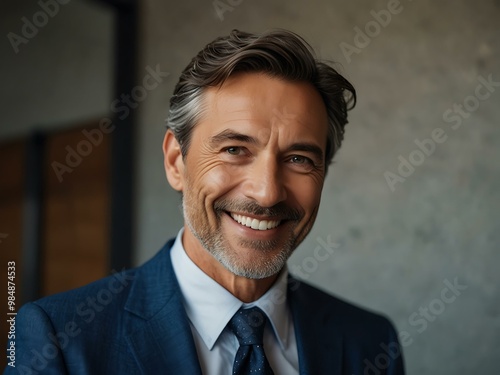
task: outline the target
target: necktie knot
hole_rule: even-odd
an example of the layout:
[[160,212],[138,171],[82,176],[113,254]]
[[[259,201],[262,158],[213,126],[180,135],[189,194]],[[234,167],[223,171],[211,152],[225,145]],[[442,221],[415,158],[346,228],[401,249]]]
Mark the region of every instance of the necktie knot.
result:
[[263,339],[264,329],[267,319],[262,310],[257,307],[253,307],[248,309],[240,309],[233,317],[228,324],[229,328],[237,338],[240,345],[236,354],[233,366],[233,375],[272,375],[274,374],[265,355],[263,344]]
[[253,307],[248,309],[240,309],[233,317],[229,323],[229,327],[238,339],[240,345],[263,345],[263,334],[266,321],[266,316],[259,307]]

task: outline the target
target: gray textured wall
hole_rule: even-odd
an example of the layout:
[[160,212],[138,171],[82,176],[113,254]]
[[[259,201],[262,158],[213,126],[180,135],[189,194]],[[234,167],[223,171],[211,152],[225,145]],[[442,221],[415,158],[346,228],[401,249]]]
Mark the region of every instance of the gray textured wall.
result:
[[[208,42],[234,28],[256,32],[275,27],[292,29],[308,39],[322,58],[336,60],[358,90],[359,104],[351,115],[345,141],[325,184],[321,211],[314,230],[290,261],[290,267],[314,284],[354,302],[389,315],[403,334],[408,374],[497,374],[500,355],[499,211],[500,207],[499,149],[500,87],[496,84],[476,90],[482,78],[500,82],[500,34],[498,24],[500,5],[498,1],[346,1],[222,0],[230,9],[218,17],[212,1],[146,1],[141,2],[141,67],[158,65],[171,74],[160,88],[151,93],[140,108],[139,154],[137,263],[150,257],[166,238],[176,233],[181,223],[178,194],[170,191],[163,175],[161,144],[169,98],[179,73],[193,55]],[[394,12],[386,26],[376,26],[372,12],[390,8]],[[421,152],[416,143],[434,137],[434,151],[430,141],[426,141],[429,156]],[[357,27],[373,35],[369,41],[356,38]],[[397,171],[401,157],[418,165]],[[332,254],[326,258],[313,250],[320,246],[328,246]],[[448,284],[460,284],[454,295]],[[394,183],[391,190],[384,174]]]

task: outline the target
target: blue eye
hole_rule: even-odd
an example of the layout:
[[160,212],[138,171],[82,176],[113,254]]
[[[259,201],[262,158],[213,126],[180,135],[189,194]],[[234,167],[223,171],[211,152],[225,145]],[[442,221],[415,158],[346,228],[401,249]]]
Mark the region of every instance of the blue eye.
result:
[[290,158],[290,161],[295,164],[300,164],[311,163],[311,160],[308,158],[303,156],[295,155]]
[[232,155],[239,155],[241,152],[241,148],[239,147],[228,147],[227,149],[226,147],[226,152]]

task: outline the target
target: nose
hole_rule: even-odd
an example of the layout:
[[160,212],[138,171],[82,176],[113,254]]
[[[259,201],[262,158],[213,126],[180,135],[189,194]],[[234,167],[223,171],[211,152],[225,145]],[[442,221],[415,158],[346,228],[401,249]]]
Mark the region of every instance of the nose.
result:
[[287,199],[287,193],[280,167],[277,161],[272,157],[263,157],[259,160],[257,160],[250,166],[248,176],[247,176],[244,188],[244,194],[249,198],[253,200],[262,207],[271,207]]

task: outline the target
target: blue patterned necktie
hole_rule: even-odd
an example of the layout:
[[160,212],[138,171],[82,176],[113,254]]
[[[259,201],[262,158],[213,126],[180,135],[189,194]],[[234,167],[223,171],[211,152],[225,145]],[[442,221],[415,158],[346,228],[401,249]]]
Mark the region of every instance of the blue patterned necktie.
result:
[[233,375],[244,375],[248,374],[255,375],[272,375],[274,374],[265,355],[263,348],[263,337],[264,329],[267,319],[266,315],[257,307],[253,307],[248,309],[240,309],[233,317],[228,324],[230,330],[234,333],[238,340],[240,345],[236,355],[233,367]]

